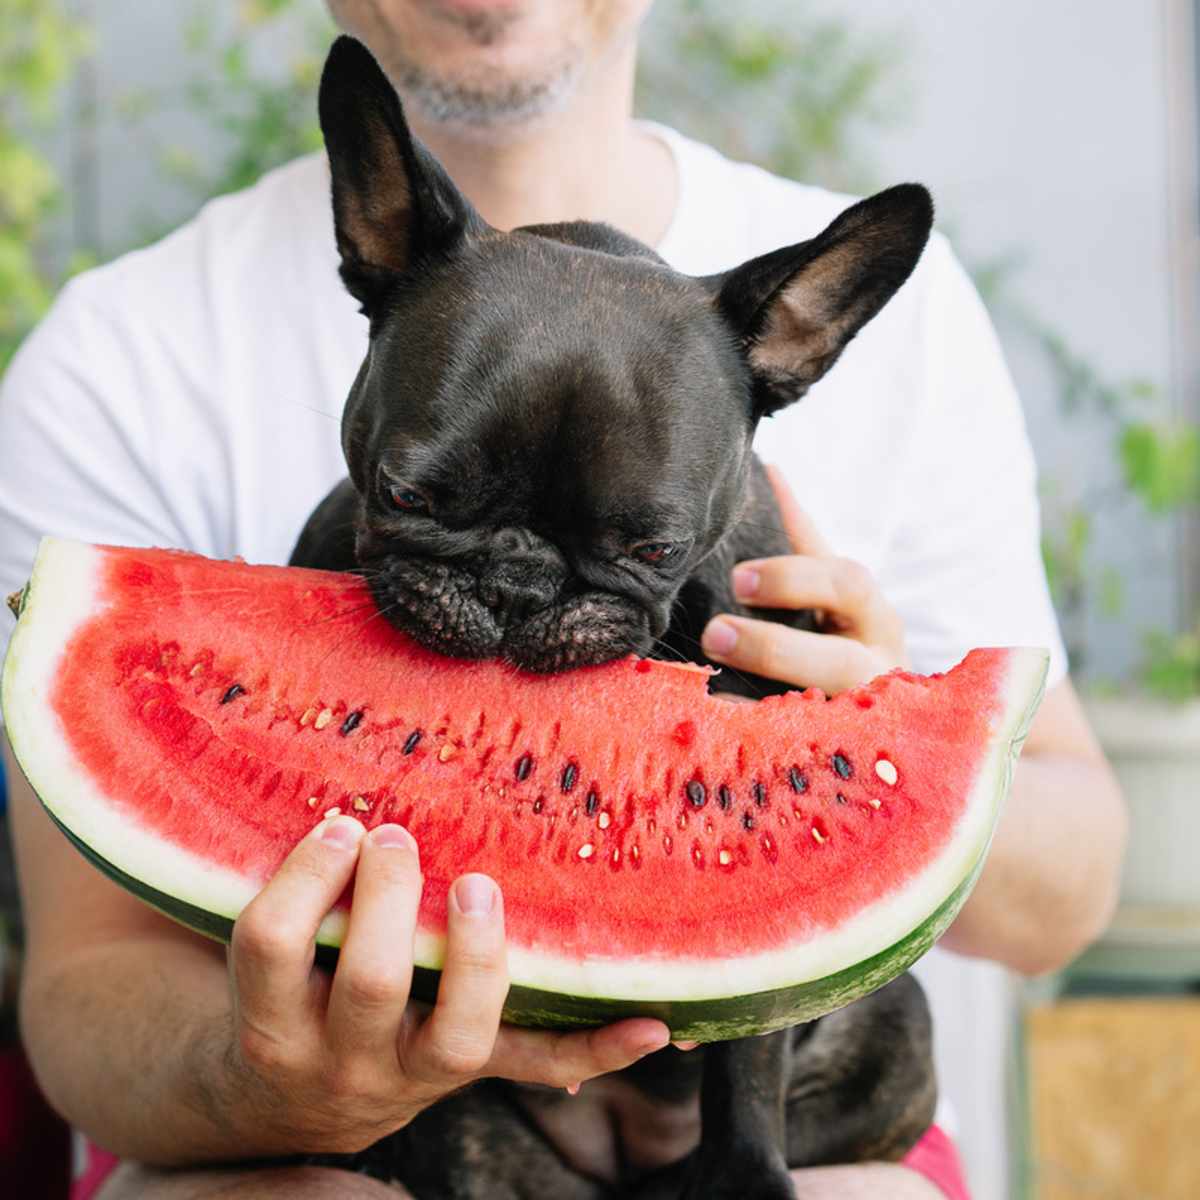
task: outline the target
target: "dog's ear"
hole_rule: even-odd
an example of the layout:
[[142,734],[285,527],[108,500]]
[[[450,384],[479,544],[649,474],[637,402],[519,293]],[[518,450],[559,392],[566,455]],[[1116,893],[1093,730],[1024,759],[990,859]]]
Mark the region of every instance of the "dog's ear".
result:
[[933,206],[928,190],[917,184],[902,184],[867,199],[842,212],[817,238],[763,255],[725,273],[705,279],[723,316],[732,325],[750,364],[754,386],[754,417],[767,416],[802,397],[811,385],[829,370],[850,340],[876,314],[911,274],[926,244],[932,226]]
[[411,135],[397,93],[368,50],[355,39],[343,35],[336,40],[325,63],[319,90],[319,116],[331,169],[334,217],[342,280],[369,316],[396,279],[430,256],[448,253],[468,233],[486,226],[434,157]]

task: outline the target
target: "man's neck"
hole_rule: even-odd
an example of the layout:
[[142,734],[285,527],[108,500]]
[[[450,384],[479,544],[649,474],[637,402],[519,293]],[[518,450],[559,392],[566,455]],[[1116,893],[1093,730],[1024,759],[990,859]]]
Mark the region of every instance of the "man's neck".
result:
[[653,246],[662,238],[674,214],[678,188],[674,159],[668,147],[633,123],[631,112],[636,46],[632,40],[610,63],[594,64],[567,106],[524,127],[467,130],[425,120],[415,106],[410,111],[414,131],[443,164],[453,179],[491,225],[506,231],[520,225],[581,219],[605,221]]

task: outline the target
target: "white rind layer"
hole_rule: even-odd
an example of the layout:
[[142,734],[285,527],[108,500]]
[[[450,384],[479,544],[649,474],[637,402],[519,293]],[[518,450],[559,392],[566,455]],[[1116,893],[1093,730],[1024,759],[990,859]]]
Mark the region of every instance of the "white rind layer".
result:
[[[1012,767],[1044,684],[1049,655],[1037,648],[1012,651],[1002,709],[993,726],[993,741],[955,830],[936,858],[917,876],[834,931],[769,951],[725,960],[592,958],[582,962],[510,945],[508,958],[511,983],[574,996],[644,1000],[700,1000],[744,996],[821,979],[883,952],[915,932],[975,869],[985,853],[1011,778]],[[101,610],[97,574],[103,551],[82,543],[45,537],[38,552],[26,602],[34,617],[19,621],[5,661],[0,696],[14,751],[34,790],[57,820],[100,856],[146,886],[233,921],[261,884],[208,862],[138,826],[113,803],[75,759],[59,719],[46,701],[73,631]],[[415,948],[416,965],[438,968],[442,962],[443,937],[418,931]],[[335,911],[322,923],[317,940],[332,947],[340,944],[345,926],[344,914]]]

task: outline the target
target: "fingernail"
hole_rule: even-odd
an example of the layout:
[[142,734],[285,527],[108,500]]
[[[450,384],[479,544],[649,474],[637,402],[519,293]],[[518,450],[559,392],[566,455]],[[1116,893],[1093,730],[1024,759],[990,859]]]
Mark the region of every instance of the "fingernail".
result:
[[348,816],[338,816],[324,821],[320,833],[321,839],[341,849],[348,850],[356,848],[364,833],[364,828],[357,820]]
[[487,915],[493,910],[497,892],[495,884],[489,877],[479,874],[468,874],[459,879],[454,888],[456,902],[461,912],[468,915]]
[[685,1052],[693,1050],[699,1045],[698,1041],[675,1041],[672,1043],[676,1049]]
[[418,849],[416,841],[406,828],[398,824],[382,824],[372,831],[370,839],[374,846],[386,848],[406,848],[417,854]]
[[705,651],[713,655],[727,655],[733,650],[737,643],[738,637],[736,629],[728,623],[719,619],[714,619],[707,626],[702,637],[702,644]]
[[664,1032],[659,1032],[648,1036],[635,1044],[635,1051],[641,1056],[663,1049],[669,1042],[669,1035]]
[[759,571],[747,566],[739,566],[733,570],[732,579],[735,595],[741,598],[748,598],[754,596],[759,590],[761,579]]
[[578,1095],[581,1087],[581,1083],[578,1082],[566,1085],[565,1089],[569,1095],[574,1096]]

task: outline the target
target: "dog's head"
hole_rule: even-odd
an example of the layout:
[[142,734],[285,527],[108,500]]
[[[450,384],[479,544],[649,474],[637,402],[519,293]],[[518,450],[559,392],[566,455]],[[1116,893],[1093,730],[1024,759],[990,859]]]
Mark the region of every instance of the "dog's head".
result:
[[904,184],[852,207],[816,238],[757,258],[721,275],[697,279],[674,272],[649,248],[607,226],[583,222],[499,231],[486,224],[430,154],[412,137],[394,89],[361,44],[341,37],[332,49],[321,83],[320,114],[331,166],[335,223],[343,280],[370,320],[370,347],[345,405],[342,446],[360,500],[355,553],[383,611],[397,626],[434,650],[466,657],[502,656],[529,670],[552,671],[648,650],[669,624],[672,604],[683,582],[739,520],[757,421],[801,397],[912,272],[929,234],[933,209],[924,188]]

